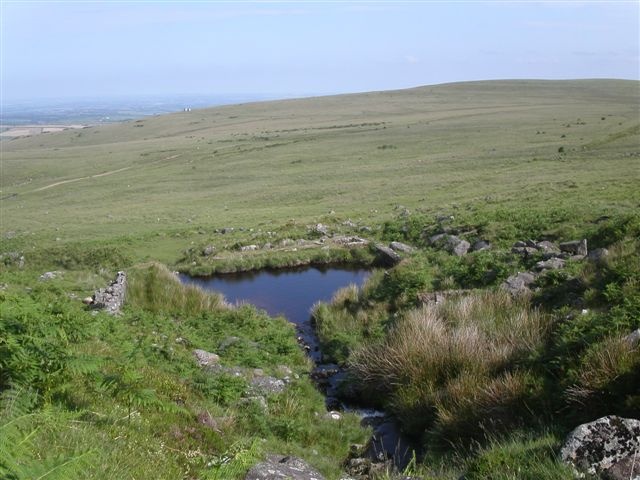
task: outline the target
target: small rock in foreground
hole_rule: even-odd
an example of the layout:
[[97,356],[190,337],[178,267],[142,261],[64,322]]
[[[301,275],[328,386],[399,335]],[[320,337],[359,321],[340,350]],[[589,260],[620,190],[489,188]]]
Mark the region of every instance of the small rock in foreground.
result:
[[615,416],[606,416],[592,422],[580,425],[569,434],[561,450],[561,457],[564,462],[573,466],[579,476],[584,477],[584,474],[619,480],[640,479],[640,458],[638,458],[640,450],[640,420],[623,418]]

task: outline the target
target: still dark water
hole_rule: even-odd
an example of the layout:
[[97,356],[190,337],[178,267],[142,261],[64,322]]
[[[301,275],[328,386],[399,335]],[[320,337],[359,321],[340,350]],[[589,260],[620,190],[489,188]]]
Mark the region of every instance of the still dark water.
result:
[[329,301],[337,290],[351,284],[362,285],[370,273],[368,269],[350,269],[343,267],[330,267],[324,268],[309,267],[292,270],[264,270],[253,272],[244,272],[207,277],[192,277],[181,275],[181,282],[197,285],[205,289],[222,293],[230,303],[248,302],[264,310],[271,316],[284,315],[287,319],[300,327],[304,327],[309,320],[311,307],[318,301]]
[[[330,301],[336,291],[351,284],[361,286],[370,274],[370,270],[364,269],[331,266],[326,268],[314,267],[280,270],[265,270],[220,275],[208,277],[192,277],[181,274],[180,278],[183,283],[199,285],[203,289],[222,293],[229,303],[250,303],[265,311],[272,316],[282,315],[295,324],[302,340],[308,348],[306,353],[322,369],[322,353],[319,349],[319,342],[310,320],[310,309],[317,301]],[[405,468],[411,457],[410,453],[415,448],[410,441],[402,435],[396,421],[380,412],[370,411],[359,411],[363,416],[363,425],[372,426],[374,432],[367,455],[374,459],[381,455],[385,458],[392,458],[399,468]],[[334,376],[330,383],[338,381],[342,375],[338,374]]]

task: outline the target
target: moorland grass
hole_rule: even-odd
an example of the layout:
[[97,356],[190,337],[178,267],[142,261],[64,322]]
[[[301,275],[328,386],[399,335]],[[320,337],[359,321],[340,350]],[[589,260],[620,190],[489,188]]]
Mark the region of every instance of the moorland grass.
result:
[[[339,291],[331,304],[315,306],[314,316],[326,358],[353,365],[379,400],[402,419],[423,418],[419,423],[403,422],[428,443],[431,452],[413,470],[430,478],[567,478],[556,456],[561,436],[581,422],[612,413],[638,417],[639,350],[625,347],[621,339],[640,324],[638,215],[640,170],[637,82],[608,80],[467,82],[397,91],[228,106],[2,142],[0,304],[0,474],[34,479],[50,470],[49,478],[237,478],[267,452],[290,453],[305,458],[330,478],[338,478],[350,443],[361,443],[367,434],[351,414],[338,423],[323,420],[324,401],[307,378],[309,364],[297,346],[293,328],[282,318],[271,319],[251,307],[229,308],[220,297],[179,285],[171,271],[177,269],[197,274],[334,261],[372,264],[371,250],[284,247],[241,253],[241,245],[275,243],[285,239],[319,240],[312,227],[323,222],[333,234],[360,235],[375,241],[406,241],[419,249],[394,268],[377,271],[363,288]],[[559,241],[587,237],[590,248],[607,247],[611,254],[599,263],[569,262],[565,270],[540,277],[531,305],[493,291],[507,275],[531,268],[539,257],[520,258],[509,251],[513,241],[530,239]],[[221,364],[276,372],[285,364],[297,375],[286,394],[268,396],[266,412],[257,402],[240,402],[247,380],[227,375],[211,376],[199,370],[192,357],[194,347],[216,352],[228,336],[240,339],[221,354]],[[89,313],[79,301],[124,268],[131,274],[128,302],[121,317]],[[490,240],[493,250],[457,257],[429,248],[427,238],[445,229],[470,240]],[[442,289],[477,289],[436,308],[421,309],[419,294]],[[61,272],[51,281],[38,280],[47,269]],[[214,256],[201,254],[207,245],[215,246]]]

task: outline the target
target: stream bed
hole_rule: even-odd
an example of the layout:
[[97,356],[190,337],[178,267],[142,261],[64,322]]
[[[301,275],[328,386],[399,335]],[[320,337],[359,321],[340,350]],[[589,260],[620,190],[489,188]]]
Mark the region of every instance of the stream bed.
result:
[[206,290],[222,293],[227,301],[233,304],[248,303],[266,311],[271,317],[281,315],[297,326],[299,342],[313,361],[316,367],[311,375],[322,392],[326,394],[328,410],[345,410],[357,412],[362,418],[363,426],[371,426],[374,432],[367,454],[375,461],[391,459],[397,467],[404,468],[411,458],[411,451],[415,448],[401,433],[396,422],[390,417],[379,411],[359,408],[340,401],[332,394],[336,389],[336,384],[344,379],[344,373],[335,365],[322,363],[322,354],[317,336],[311,322],[310,310],[315,303],[320,301],[329,302],[336,291],[351,284],[361,286],[368,277],[370,270],[345,266],[329,266],[325,267],[307,267],[291,269],[265,270],[218,275],[207,277],[192,277],[181,274],[180,279],[184,283],[197,285]]

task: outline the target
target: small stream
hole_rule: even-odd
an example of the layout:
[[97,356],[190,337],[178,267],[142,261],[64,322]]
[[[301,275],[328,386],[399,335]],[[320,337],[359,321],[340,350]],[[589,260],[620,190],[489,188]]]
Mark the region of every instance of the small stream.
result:
[[207,277],[192,277],[180,274],[180,278],[183,283],[194,284],[204,289],[222,293],[231,304],[250,303],[265,311],[271,316],[282,315],[296,325],[300,342],[316,366],[312,375],[318,386],[327,396],[327,405],[330,410],[340,409],[354,411],[362,417],[363,426],[371,426],[374,431],[368,454],[374,460],[392,458],[398,468],[404,468],[410,459],[411,442],[400,433],[397,423],[382,412],[358,408],[344,403],[333,396],[337,384],[345,375],[334,365],[322,363],[322,353],[319,347],[319,342],[311,323],[310,312],[312,306],[319,301],[329,302],[336,291],[351,284],[362,285],[369,275],[370,270],[345,266],[328,266],[233,273]]

